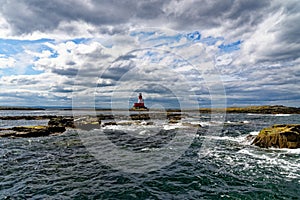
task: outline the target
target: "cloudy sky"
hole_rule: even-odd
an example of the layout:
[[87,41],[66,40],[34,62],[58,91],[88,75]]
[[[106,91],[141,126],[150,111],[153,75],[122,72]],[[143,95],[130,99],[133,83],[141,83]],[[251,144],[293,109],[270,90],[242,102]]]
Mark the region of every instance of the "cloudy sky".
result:
[[299,107],[300,97],[300,2],[296,0],[259,0],[175,0],[129,0],[123,1],[107,0],[0,0],[0,106],[29,106],[102,107],[130,107],[137,97],[137,92],[143,92],[147,105],[152,108],[181,107],[210,107],[277,104]]

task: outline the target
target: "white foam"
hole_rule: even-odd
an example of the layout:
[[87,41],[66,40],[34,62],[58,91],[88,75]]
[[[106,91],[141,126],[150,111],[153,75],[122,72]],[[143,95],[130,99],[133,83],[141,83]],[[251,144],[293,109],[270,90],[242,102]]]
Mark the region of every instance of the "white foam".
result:
[[240,143],[244,141],[245,140],[245,136],[243,135],[237,137],[223,136],[202,136],[208,139],[219,140],[227,140],[236,142]]
[[285,116],[291,116],[291,114],[259,114],[253,113],[249,113],[246,115],[255,116],[282,116],[280,117]]
[[140,129],[144,129],[144,126],[140,127],[142,126],[134,125],[129,126],[115,125],[108,125],[103,127],[100,129],[113,130],[127,131],[131,131],[135,132],[139,130]]
[[139,132],[139,135],[145,135],[149,132],[147,130],[143,130]]
[[283,153],[290,154],[299,154],[300,156],[300,148],[296,149],[280,148],[282,149],[276,148],[270,148],[270,150],[278,151]]
[[171,130],[185,127],[181,124],[183,123],[177,123],[175,124],[169,125],[165,125],[162,127],[166,130]]
[[292,116],[289,114],[276,114],[273,116]]
[[295,151],[290,151],[290,149],[268,149],[270,150],[274,150],[270,152],[269,151],[265,151],[262,155],[257,149],[243,149],[239,151],[236,153],[244,154],[248,155],[258,160],[256,164],[262,165],[265,167],[270,167],[277,166],[281,168],[282,170],[282,174],[284,174],[290,177],[291,178],[299,178],[299,176],[295,176],[295,174],[299,174],[299,172],[300,164],[299,159],[291,160],[286,160],[284,155],[283,154],[279,152],[283,152],[285,154],[289,154],[289,152],[293,152],[292,154],[296,153],[300,154],[299,148]]
[[140,124],[143,125],[147,125],[147,122],[143,120],[143,122],[142,120]]
[[200,122],[199,124],[202,126],[210,126],[210,123],[208,122]]
[[259,133],[259,131],[252,131],[248,134],[253,135],[258,135]]
[[193,121],[192,121],[188,123],[191,123],[189,124],[196,125],[201,125],[201,122]]
[[256,116],[259,115],[257,116],[262,115],[264,114],[257,114],[253,113],[248,113],[247,115],[252,116]]
[[206,122],[200,122],[198,123],[202,126],[218,126],[223,124],[223,122],[221,121],[210,121]]

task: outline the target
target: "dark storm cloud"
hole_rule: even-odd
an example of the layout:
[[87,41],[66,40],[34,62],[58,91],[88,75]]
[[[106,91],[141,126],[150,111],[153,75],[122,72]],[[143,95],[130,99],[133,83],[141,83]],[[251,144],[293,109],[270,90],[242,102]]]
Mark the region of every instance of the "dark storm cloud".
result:
[[166,87],[162,85],[158,84],[146,84],[142,85],[140,89],[136,90],[136,92],[143,92],[153,94],[155,93],[160,94],[169,94],[171,91]]
[[128,54],[129,55],[119,56],[115,61],[129,60],[133,58],[136,58],[136,55]]
[[181,9],[181,12],[171,11],[169,16],[178,21],[178,26],[186,27],[187,25],[192,26],[199,26],[202,28],[209,28],[221,26],[225,23],[229,24],[232,28],[242,26],[248,24],[255,25],[261,21],[265,11],[265,8],[269,6],[270,1],[264,0],[260,1],[252,0],[245,1],[241,0],[224,0],[220,1],[210,0],[201,0],[199,1],[192,1],[188,7]]
[[164,12],[162,9],[163,5],[168,2],[170,1],[168,0],[156,0],[154,1],[136,1],[140,3],[138,3],[138,7],[136,15],[136,17],[144,19],[151,19],[156,18],[164,14]]
[[103,79],[110,79],[114,81],[119,81],[125,73],[126,74],[130,69],[128,68],[110,68],[104,72],[101,76],[100,78]]
[[[271,102],[298,101],[300,100],[300,98],[299,94],[293,94],[289,92],[275,91],[270,88],[268,89],[259,89],[251,91],[247,91],[247,92],[240,91],[240,93],[236,92],[232,93],[232,91],[227,91],[227,96],[226,100],[228,105],[239,104],[243,105],[256,104],[267,104]],[[236,96],[239,95],[241,96]]]
[[10,82],[11,83],[13,84],[22,86],[23,85],[33,85],[39,83],[39,82],[38,80],[34,80],[26,78],[22,78],[18,77],[20,78],[11,79]]
[[[124,76],[126,76],[126,72],[127,73],[131,70],[136,67],[136,64],[132,61],[127,59],[130,59],[130,57],[124,57],[123,55],[123,59],[119,59],[122,57],[120,57],[116,60],[100,75],[100,79],[108,79],[114,81],[118,81]],[[123,62],[124,61],[126,62]]]
[[51,91],[53,92],[62,93],[69,93],[73,92],[73,90],[68,88],[66,88],[63,86],[57,86],[59,85],[51,87]]
[[280,43],[280,47],[275,50],[270,52],[269,58],[277,58],[280,60],[296,59],[300,57],[300,26],[298,25],[300,20],[300,14],[299,16],[300,6],[300,1],[287,1],[287,5],[284,9],[283,14],[285,17],[285,19],[281,21],[281,23],[275,28],[277,28],[278,36],[276,42]]
[[78,72],[78,69],[70,68],[66,69],[53,69],[51,70],[53,74],[54,73],[59,75],[70,76],[76,76]]
[[288,19],[288,20],[283,21],[280,26],[284,26],[284,30],[286,34],[281,34],[279,39],[290,42],[295,42],[300,43],[300,36],[299,38],[300,30],[299,22],[300,18],[299,14],[300,8],[300,2],[298,1],[292,1],[287,4],[285,9],[284,12],[287,15]]
[[83,20],[95,24],[113,24],[122,22],[130,16],[129,12],[124,12],[123,8],[126,8],[126,6],[111,4],[110,1],[103,1],[96,3],[95,2],[93,7],[89,7],[80,1],[65,1],[55,0],[51,1],[41,0],[11,0],[5,1],[2,5],[2,11],[3,15],[7,17],[8,22],[12,24],[15,29],[16,33],[28,32],[26,33],[36,30],[44,31],[48,29],[54,29],[62,21]]
[[76,62],[72,61],[69,61],[64,64],[71,66],[76,65]]
[[61,21],[67,21],[80,20],[97,25],[116,25],[128,22],[130,18],[135,16],[145,18],[149,18],[157,17],[157,14],[163,12],[161,11],[162,6],[166,1],[131,1],[103,0],[86,2],[88,1],[74,0],[64,0],[66,1],[54,0],[50,1],[46,0],[8,0],[6,1],[2,0],[1,12],[13,27],[16,33],[29,33],[36,30],[43,31],[56,28]]
[[196,26],[202,29],[204,28],[220,26],[224,21],[230,21],[233,26],[239,26],[245,24],[256,24],[260,22],[264,12],[264,8],[268,6],[270,1],[265,1],[250,0],[246,1],[236,0],[223,0],[220,4],[220,1],[203,0],[199,1],[186,1],[184,9],[178,8],[175,1],[160,0],[148,1],[115,1],[109,0],[93,1],[88,2],[77,0],[67,0],[63,1],[57,0],[48,1],[44,0],[9,0],[2,1],[1,12],[7,20],[13,27],[16,33],[29,33],[36,30],[43,31],[56,28],[61,21],[75,21],[80,20],[100,26],[103,25],[113,25],[117,26],[135,19],[142,20],[157,19],[158,24],[162,19],[167,19],[173,23],[178,27],[184,28],[188,26]]

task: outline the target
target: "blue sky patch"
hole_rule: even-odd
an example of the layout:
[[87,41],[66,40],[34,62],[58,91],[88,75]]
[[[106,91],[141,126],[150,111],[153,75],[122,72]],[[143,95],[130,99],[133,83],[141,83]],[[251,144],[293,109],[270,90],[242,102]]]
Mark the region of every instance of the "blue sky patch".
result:
[[76,44],[82,44],[87,42],[90,41],[90,38],[74,38],[76,39],[69,40],[67,41],[71,41],[75,43]]
[[153,35],[156,33],[153,31],[149,32],[141,31],[133,31],[135,32],[131,32],[130,35],[130,36],[134,37],[138,36],[139,37],[145,38]]
[[52,42],[55,40],[49,39],[29,40],[23,40],[5,39],[0,39],[0,54],[3,54],[7,56],[14,55],[20,53],[24,51],[24,47],[29,46],[29,47],[34,44],[41,44],[47,42]]
[[214,37],[211,36],[201,39],[201,42],[209,46],[215,45],[217,43],[215,42],[222,41],[225,39],[222,37]]
[[194,31],[196,32],[189,33],[186,35],[187,39],[193,41],[199,41],[201,39],[201,35],[198,31]]
[[44,71],[36,70],[32,67],[34,66],[32,65],[29,66],[28,65],[25,71],[24,75],[36,75],[44,73]]
[[225,52],[227,53],[241,49],[240,48],[241,43],[242,45],[242,41],[238,40],[238,41],[232,43],[226,44],[222,44],[217,47],[222,51],[220,52]]
[[147,41],[154,41],[152,42],[158,41],[162,41],[162,42],[167,44],[171,44],[175,42],[179,42],[181,39],[181,38],[185,37],[181,34],[177,34],[172,36],[166,36],[166,35],[155,37],[157,38],[150,39]]

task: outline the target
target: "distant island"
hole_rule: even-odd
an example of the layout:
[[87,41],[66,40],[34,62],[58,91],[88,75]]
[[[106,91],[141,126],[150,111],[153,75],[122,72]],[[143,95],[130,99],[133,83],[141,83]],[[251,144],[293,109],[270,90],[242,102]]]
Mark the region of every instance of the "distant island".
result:
[[32,107],[22,107],[10,106],[12,107],[8,106],[6,107],[4,106],[0,106],[0,110],[46,110],[44,108]]
[[265,105],[263,106],[256,106],[238,107],[218,108],[201,108],[200,111],[202,113],[225,112],[228,113],[244,113],[263,114],[300,114],[300,108],[294,107],[288,107],[281,105]]

